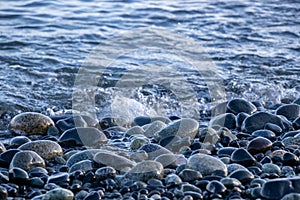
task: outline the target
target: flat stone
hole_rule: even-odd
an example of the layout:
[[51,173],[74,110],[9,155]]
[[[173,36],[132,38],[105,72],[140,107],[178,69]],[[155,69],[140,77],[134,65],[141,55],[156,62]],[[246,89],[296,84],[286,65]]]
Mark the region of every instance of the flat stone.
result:
[[288,179],[286,178],[280,178],[276,179],[269,180],[265,183],[263,185],[261,191],[261,196],[267,199],[281,199],[287,194],[292,193],[294,189],[293,186],[292,182]]
[[165,148],[157,144],[146,144],[142,146],[139,150],[143,150],[144,151],[148,154],[148,158],[151,160],[153,160],[159,156],[165,154],[172,154],[172,152]]
[[283,105],[278,108],[277,107],[276,114],[277,115],[281,115],[285,116],[288,120],[293,120],[300,116],[300,105],[294,104],[285,104],[287,105]]
[[69,190],[62,188],[58,188],[51,190],[46,193],[43,197],[42,200],[73,200],[74,196],[73,192]]
[[239,180],[242,184],[246,184],[251,182],[254,178],[254,175],[248,170],[238,169],[240,170],[236,170],[231,173],[230,172],[229,178],[235,178]]
[[55,142],[48,140],[38,140],[30,142],[29,142],[22,145],[17,149],[24,150],[30,150],[35,152],[44,159],[49,160],[49,159],[53,159],[58,156],[62,156],[63,154],[62,147],[61,149],[60,145]]
[[157,132],[160,131],[167,126],[164,122],[160,121],[156,121],[152,122],[151,124],[149,124],[148,128],[145,129],[145,131],[144,135],[149,138],[150,138],[154,137]]
[[299,146],[300,144],[300,135],[299,133],[297,134],[293,137],[287,137],[282,140],[282,143],[286,146],[292,145],[296,145]]
[[229,101],[227,105],[227,109],[233,113],[236,114],[243,112],[249,114],[251,114],[258,110],[257,109],[255,105],[248,101],[244,99],[241,99],[237,98],[239,99],[234,99]]
[[217,116],[216,116],[210,120],[209,125],[210,127],[215,126],[217,125],[221,127],[225,127],[230,129],[234,129],[236,126],[236,118],[234,114],[230,113],[223,113],[225,114],[221,114]]
[[150,179],[154,178],[158,179],[162,179],[164,174],[164,169],[161,163],[154,161],[144,161],[139,163],[135,166],[129,171],[125,174],[125,177],[135,181],[142,181],[146,182]]
[[157,140],[160,140],[167,137],[172,136],[178,136],[182,138],[182,137],[189,136],[193,139],[198,132],[199,127],[199,123],[196,120],[188,118],[183,118],[181,119],[176,121],[170,124],[163,129],[156,133],[156,136]]
[[98,153],[94,156],[94,161],[104,166],[108,166],[112,167],[117,170],[125,172],[131,169],[136,163],[122,156],[116,154],[112,152],[108,152],[103,151]]
[[202,154],[198,153],[200,154],[195,154],[193,155],[188,159],[186,167],[192,169],[199,171],[203,176],[211,175],[216,172],[221,172],[226,176],[228,172],[227,169],[226,165],[220,160],[217,158],[204,154]]
[[249,143],[247,147],[247,151],[253,155],[257,154],[258,153],[263,153],[272,148],[272,142],[266,138],[261,137],[257,137],[253,139],[249,142]]
[[54,121],[53,123],[52,119],[45,115],[39,113],[33,112],[25,112],[15,116],[10,122],[8,128],[10,130],[16,130],[24,132],[27,135],[34,135],[38,134],[45,135],[47,134],[47,131],[50,126],[54,126]]
[[242,165],[245,166],[249,166],[253,165],[256,161],[255,159],[246,149],[240,148],[241,149],[236,149],[231,155],[231,160],[233,163],[237,163]]
[[280,167],[274,164],[270,163],[266,163],[262,165],[262,172],[265,173],[275,173],[279,175],[281,172],[281,171]]
[[183,155],[173,154],[164,154],[159,156],[154,160],[161,163],[164,167],[165,167],[169,166],[167,167],[175,168],[179,166],[179,165],[186,164],[187,160]]
[[35,167],[45,167],[45,163],[43,159],[35,152],[34,151],[26,150],[27,151],[22,151],[15,154],[10,164],[10,169],[14,167],[17,167],[25,170],[26,171],[27,171]]
[[251,135],[257,137],[261,137],[266,138],[273,141],[274,140],[276,139],[276,135],[273,131],[269,130],[256,130],[258,131],[254,131]]
[[99,148],[105,144],[108,140],[106,136],[103,132],[98,129],[91,127],[80,127],[78,128],[73,128],[66,131],[60,136],[59,141],[60,144],[65,147],[84,146],[90,147],[93,148]]
[[103,150],[97,149],[89,149],[81,151],[80,151],[76,153],[75,152],[72,156],[71,155],[69,159],[67,159],[67,163],[65,164],[69,167],[72,167],[74,164],[79,162],[83,160],[93,160],[95,154],[102,151]]
[[76,163],[69,168],[69,173],[71,173],[77,170],[80,170],[85,172],[92,171],[94,168],[93,162],[90,160],[83,160],[81,161]]

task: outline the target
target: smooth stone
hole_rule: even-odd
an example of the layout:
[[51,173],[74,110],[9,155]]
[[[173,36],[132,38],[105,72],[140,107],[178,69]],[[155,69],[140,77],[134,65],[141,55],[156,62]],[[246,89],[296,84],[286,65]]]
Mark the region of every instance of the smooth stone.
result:
[[93,162],[89,160],[83,160],[81,161],[76,163],[72,165],[69,169],[69,173],[71,173],[75,171],[80,170],[85,172],[92,171],[94,168]]
[[0,185],[0,200],[6,200],[8,196],[8,193],[6,188]]
[[138,151],[130,153],[129,155],[129,159],[134,161],[136,162],[140,162],[148,159],[148,155],[145,151],[141,150],[138,150]]
[[161,163],[154,161],[143,161],[134,166],[132,169],[125,174],[125,177],[135,181],[142,181],[146,182],[150,179],[154,178],[158,179],[162,179],[164,174],[164,169]]
[[202,174],[199,172],[195,170],[189,169],[184,169],[179,173],[179,177],[185,182],[191,182],[197,180],[202,179]]
[[300,135],[299,133],[293,137],[288,137],[283,139],[282,142],[285,146],[294,145],[295,145],[299,146],[300,144]]
[[53,123],[52,119],[45,115],[39,113],[33,112],[25,112],[15,116],[10,122],[8,126],[9,131],[10,130],[16,130],[24,132],[27,135],[32,135],[39,134],[46,135],[47,131],[50,126],[54,126],[54,121]]
[[261,137],[266,138],[273,141],[274,140],[276,139],[276,134],[273,132],[269,130],[256,130],[258,131],[254,131],[251,135],[257,137]]
[[64,172],[62,173],[61,171],[60,173],[54,174],[49,177],[47,183],[50,184],[48,183],[53,183],[60,186],[64,187],[68,186],[68,184],[70,181],[69,174]]
[[94,161],[101,165],[113,167],[115,169],[121,171],[125,171],[125,172],[131,169],[136,163],[122,156],[116,154],[112,152],[108,152],[102,151],[104,152],[99,152],[93,157]]
[[284,150],[279,149],[281,150],[276,150],[271,152],[269,155],[270,158],[274,161],[274,160],[282,162],[284,154],[288,152]]
[[187,160],[187,164],[186,167],[200,172],[203,176],[212,175],[212,174],[217,172],[221,172],[226,176],[228,172],[227,169],[226,165],[220,160],[212,156],[199,153],[193,155]]
[[167,187],[171,187],[178,186],[182,183],[182,180],[178,175],[174,174],[169,174],[165,179],[165,184]]
[[231,155],[231,160],[233,163],[237,163],[242,165],[245,166],[249,166],[253,165],[256,161],[255,159],[246,149],[240,148],[241,149],[236,149]]
[[280,200],[300,200],[300,193],[289,193],[291,194],[287,194]]
[[62,188],[58,188],[51,190],[46,193],[43,197],[42,200],[73,200],[74,196],[73,192],[69,190]]
[[20,152],[20,150],[18,149],[10,149],[6,151],[1,153],[0,156],[0,167],[8,168],[12,160],[12,159],[16,153]]
[[288,120],[293,120],[300,116],[300,105],[294,104],[285,104],[287,105],[283,105],[278,108],[277,107],[276,114],[277,115],[281,115],[285,116]]
[[0,141],[0,153],[4,152],[5,150],[6,152],[6,149],[3,143]]
[[242,131],[249,133],[251,133],[257,130],[264,129],[265,124],[270,123],[278,125],[281,129],[285,130],[289,128],[287,126],[286,128],[283,122],[283,119],[278,116],[267,112],[261,111],[262,112],[257,112],[246,118],[243,123],[242,127]]
[[211,193],[216,194],[220,194],[224,193],[227,189],[220,181],[213,180],[209,182],[206,187],[206,190],[210,192]]
[[242,184],[246,184],[250,182],[254,179],[254,176],[251,172],[247,170],[239,169],[240,170],[233,171],[233,172],[229,174],[229,178],[235,178],[239,180]]
[[280,135],[280,137],[282,140],[289,137],[295,137],[298,133],[299,135],[300,131],[298,130],[296,131],[292,131],[286,132]]
[[300,164],[300,160],[299,157],[292,153],[288,152],[284,154],[282,160],[282,162],[284,165],[297,166]]
[[104,145],[103,144],[107,143],[108,140],[106,136],[103,132],[98,129],[91,127],[81,127],[77,128],[73,128],[66,131],[60,136],[59,141],[60,144],[65,147],[84,146],[85,146],[93,148],[99,148]]
[[171,136],[178,136],[182,138],[182,137],[189,136],[192,138],[194,138],[197,133],[199,128],[199,124],[196,120],[188,118],[182,118],[182,119],[175,121],[170,124],[163,129],[158,132],[157,132],[155,137],[159,140]]
[[20,168],[14,167],[9,170],[9,181],[13,183],[22,184],[20,185],[27,184],[29,182],[29,178],[28,173],[24,170]]
[[150,124],[149,125],[145,130],[144,135],[149,138],[151,138],[155,136],[155,134],[163,129],[167,126],[164,122],[160,121],[155,121]]
[[104,180],[110,178],[115,178],[117,173],[115,169],[111,167],[107,166],[108,167],[102,167],[97,169],[95,173],[96,179],[99,180]]
[[43,180],[41,178],[37,177],[33,177],[29,179],[29,184],[31,187],[38,188],[43,188],[44,184],[45,184]]
[[281,172],[281,171],[280,167],[275,164],[270,163],[266,163],[262,165],[262,172],[265,173],[273,173],[280,174]]
[[184,184],[181,184],[180,190],[183,192],[191,191],[199,193],[203,192],[200,190],[202,189],[200,189],[197,187],[191,184],[187,183],[182,183]]
[[248,143],[247,150],[250,154],[254,155],[258,153],[263,153],[271,149],[272,147],[272,143],[269,139],[261,137],[257,137],[253,139]]
[[93,160],[94,157],[96,153],[103,151],[99,149],[89,149],[81,151],[80,151],[76,153],[69,157],[71,158],[67,159],[67,163],[65,164],[69,167],[72,167],[74,164],[79,162],[83,160]]
[[241,129],[243,122],[246,118],[250,116],[249,114],[242,112],[241,112],[237,114],[236,119],[237,124],[236,125],[239,130]]
[[160,162],[164,167],[168,167],[175,168],[179,166],[179,165],[186,164],[187,160],[183,155],[173,154],[164,154],[162,155],[161,155],[156,158],[155,157],[155,161]]
[[233,189],[235,187],[239,187],[243,184],[237,179],[235,178],[231,178],[225,177],[227,178],[222,178],[220,181],[225,187],[229,189]]
[[[69,129],[71,129],[77,127],[87,127],[88,125],[87,123],[82,116],[71,116],[64,118],[57,121],[56,124],[56,125],[61,132],[63,132]],[[76,125],[75,123],[76,121]]]
[[233,113],[236,114],[243,112],[248,114],[252,114],[253,113],[257,110],[256,106],[252,103],[244,99],[240,99],[238,98],[236,99],[230,100],[227,105],[227,109]]
[[223,147],[219,149],[217,153],[218,155],[219,156],[224,155],[231,156],[232,153],[236,150],[238,149],[234,147]]
[[172,154],[172,152],[165,148],[157,144],[147,144],[143,145],[140,149],[139,147],[139,150],[143,150],[144,151],[148,154],[148,158],[151,160],[153,160],[159,156],[165,154]]
[[281,134],[283,130],[282,129],[281,127],[275,124],[271,123],[266,123],[264,127],[264,129],[269,130],[273,132],[277,135]]
[[28,171],[29,176],[32,177],[36,177],[47,176],[48,172],[45,168],[39,167],[36,167],[32,168],[32,169]]
[[34,151],[26,150],[27,151],[22,151],[15,154],[10,164],[10,169],[14,167],[18,167],[27,171],[35,167],[45,167],[45,163],[43,159],[35,152]]
[[300,129],[300,117],[297,117],[293,122],[293,126],[296,130]]
[[125,135],[127,136],[136,135],[144,135],[144,129],[142,127],[138,126],[133,126],[135,127],[132,127],[126,131]]
[[48,160],[53,159],[58,156],[62,156],[63,154],[62,147],[61,149],[60,145],[55,142],[48,140],[38,140],[30,142],[29,142],[22,145],[17,149],[24,150],[30,150],[35,152],[44,159]]
[[247,170],[247,168],[241,165],[236,163],[231,163],[233,164],[227,164],[228,173],[230,174],[235,171],[240,169],[245,170]]
[[287,194],[292,193],[294,189],[293,186],[292,182],[288,179],[284,178],[280,178],[276,179],[269,180],[265,183],[263,185],[261,191],[261,196],[267,199],[280,199]]
[[135,150],[148,143],[149,143],[149,140],[146,138],[140,137],[136,137],[134,138],[133,138],[130,144],[130,148],[133,150]]
[[236,116],[234,114],[230,113],[226,113],[216,116],[210,120],[209,125],[209,127],[212,127],[217,125],[223,127],[225,127],[229,129],[234,129],[236,126]]
[[17,148],[23,144],[24,144],[31,141],[28,137],[24,136],[17,136],[11,139],[9,144],[11,148]]
[[60,136],[60,133],[58,129],[59,128],[57,128],[54,126],[50,126],[47,131],[47,135],[49,136],[53,136],[57,138],[61,137]]

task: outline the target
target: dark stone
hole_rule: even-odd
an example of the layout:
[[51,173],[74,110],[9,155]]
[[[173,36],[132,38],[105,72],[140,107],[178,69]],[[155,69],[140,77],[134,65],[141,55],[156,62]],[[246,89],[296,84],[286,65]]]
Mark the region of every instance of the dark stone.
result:
[[[58,127],[61,132],[65,132],[66,130],[71,129],[77,127],[86,127],[88,126],[86,122],[83,118],[82,116],[72,116],[65,118],[61,119],[56,122],[56,126]],[[76,121],[76,126],[75,124]]]
[[96,170],[95,174],[96,178],[98,181],[103,180],[109,178],[114,178],[116,175],[116,170],[114,168],[107,166],[109,167],[103,167]]
[[188,192],[184,192],[184,196],[191,196],[193,199],[202,200],[203,198],[202,194],[201,194],[197,192],[191,191],[186,191]]
[[45,169],[41,167],[35,167],[28,171],[29,176],[32,177],[39,177],[45,175],[49,174],[47,173],[49,172]]
[[293,126],[295,130],[296,128],[296,130],[300,129],[300,117],[298,117],[293,121]]
[[300,163],[299,157],[292,153],[288,152],[284,154],[283,157],[282,162],[284,165],[295,166],[299,165]]
[[135,124],[139,126],[143,126],[152,122],[151,117],[147,116],[141,116],[134,118],[134,120],[133,120]]
[[185,169],[183,170],[179,173],[179,177],[185,182],[190,182],[201,179],[202,178],[202,174],[199,172],[195,170],[189,169]]
[[234,147],[222,147],[224,148],[220,148],[217,153],[218,155],[219,156],[223,156],[221,155],[225,156],[223,155],[230,156],[231,156],[234,151],[238,149]]
[[296,130],[298,131],[290,131],[285,133],[281,135],[281,138],[282,140],[288,137],[293,137],[300,133],[300,131]]
[[293,120],[300,116],[300,105],[294,104],[285,104],[287,105],[283,105],[279,107],[276,111],[277,116],[278,115],[282,115],[284,116],[289,120]]
[[235,178],[239,180],[242,184],[246,184],[250,182],[254,179],[254,175],[250,172],[248,170],[240,169],[239,170],[233,171],[229,176],[229,178]]
[[12,159],[16,153],[20,152],[20,150],[16,149],[10,149],[0,154],[0,167],[8,168]]
[[249,114],[243,112],[239,112],[241,113],[237,114],[236,119],[236,123],[238,124],[236,124],[238,129],[240,130],[242,126],[243,122],[246,118],[250,116]]
[[68,173],[56,173],[58,174],[51,175],[48,179],[47,183],[56,183],[54,184],[58,185],[62,187],[65,187],[69,185],[70,180],[69,175]]
[[167,149],[157,144],[146,144],[142,146],[139,150],[142,150],[146,152],[146,154],[147,152],[150,160],[154,159],[159,156],[163,154],[172,154],[170,153],[172,152]]
[[280,135],[282,132],[283,131],[281,127],[275,124],[271,123],[266,123],[264,127],[264,129],[269,130],[273,132],[277,135]]
[[28,184],[32,187],[39,188],[43,188],[44,184],[44,182],[41,178],[37,177],[33,177],[32,179],[31,177]]
[[250,135],[256,137],[261,137],[266,138],[272,141],[274,141],[276,138],[276,134],[273,132],[269,130],[259,130],[255,131]]
[[241,112],[248,113],[246,114],[251,114],[255,112],[257,109],[255,105],[254,105],[250,102],[244,99],[232,99],[234,100],[230,100],[227,105],[227,109],[232,112],[232,113],[237,114]]
[[236,126],[236,118],[234,114],[230,113],[224,113],[226,114],[222,114],[215,117],[211,119],[210,123],[209,121],[209,126],[211,127],[217,125],[222,126],[220,127],[225,127],[229,129],[234,129]]
[[238,149],[236,149],[232,154],[231,156],[231,160],[233,163],[237,163],[245,166],[249,166],[253,165],[256,161],[254,157],[246,150],[242,148]]
[[101,199],[101,197],[99,193],[95,191],[93,191],[89,193],[83,200],[97,200]]
[[14,167],[9,170],[9,180],[10,182],[19,184],[23,185],[28,183],[29,181],[29,177],[26,171],[20,168]]
[[6,200],[8,196],[8,193],[6,188],[2,186],[0,186],[0,200]]
[[210,181],[206,187],[206,190],[210,192],[211,193],[221,194],[225,192],[226,191],[226,187],[220,182],[215,180],[211,181]]
[[261,137],[257,137],[253,139],[249,142],[249,143],[247,147],[247,151],[253,155],[257,154],[258,153],[263,153],[272,148],[272,142],[266,138]]
[[[261,191],[261,196],[267,199],[280,199],[285,195],[293,192],[293,186],[292,182],[288,179],[284,178],[280,178],[278,179],[270,180],[263,184]],[[298,192],[300,191],[299,189]]]
[[10,147],[13,148],[17,148],[23,144],[24,144],[31,141],[28,137],[24,136],[17,136],[13,138],[10,140]]

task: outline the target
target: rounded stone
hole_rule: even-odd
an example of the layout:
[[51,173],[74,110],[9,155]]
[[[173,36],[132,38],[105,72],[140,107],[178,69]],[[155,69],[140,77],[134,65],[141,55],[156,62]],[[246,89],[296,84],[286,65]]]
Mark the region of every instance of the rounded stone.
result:
[[153,160],[159,156],[165,154],[172,154],[172,152],[165,148],[157,144],[152,143],[150,144],[146,144],[142,146],[139,150],[143,150],[144,151],[148,154],[148,158],[151,160]]
[[273,141],[274,140],[276,139],[276,135],[273,131],[267,130],[256,130],[258,131],[254,131],[251,135],[257,137],[261,137],[266,138]]
[[85,172],[92,171],[94,168],[93,162],[89,160],[83,160],[81,161],[76,163],[70,167],[69,172],[70,173],[74,172],[75,171],[80,170]]
[[171,154],[164,154],[159,156],[154,160],[161,163],[164,167],[168,167],[175,168],[179,166],[179,165],[186,164],[186,159],[183,155]]
[[223,178],[220,180],[223,185],[227,188],[229,189],[233,189],[235,187],[240,187],[242,185],[240,181],[238,179],[234,178],[230,178],[226,177],[227,178]]
[[28,135],[34,135],[39,134],[46,135],[47,131],[50,126],[54,126],[54,121],[53,123],[52,119],[45,115],[39,113],[33,112],[25,112],[15,116],[10,122],[8,128],[8,129],[21,131]]
[[227,105],[227,109],[233,113],[236,114],[243,112],[249,114],[250,114],[254,113],[257,109],[255,105],[248,101],[244,99],[237,98],[237,99],[230,100]]
[[274,164],[270,163],[266,163],[262,165],[262,172],[267,173],[273,173],[280,174],[281,172],[281,171],[280,167]]
[[20,152],[20,150],[16,149],[10,149],[6,151],[1,153],[0,156],[0,166],[3,167],[8,168],[12,160],[12,159],[16,153]]
[[69,190],[62,188],[58,188],[51,190],[46,193],[43,197],[42,200],[73,200],[74,196],[73,192]]
[[279,178],[277,179],[269,180],[263,184],[261,191],[261,196],[267,199],[274,199],[274,200],[278,199],[282,199],[283,196],[289,193],[292,193],[293,191],[293,187],[292,183],[289,179],[283,178]]
[[97,180],[104,180],[110,178],[115,178],[116,174],[116,170],[114,168],[107,166],[109,167],[102,167],[96,170],[95,175]]
[[99,152],[96,154],[95,154],[94,158],[93,158],[95,162],[104,166],[108,166],[112,167],[117,170],[121,171],[125,171],[125,172],[131,169],[136,163],[122,156],[116,154],[112,152],[106,151],[102,151],[104,152]]
[[67,163],[65,164],[69,167],[72,167],[74,164],[79,162],[83,160],[93,160],[95,154],[102,151],[103,150],[97,149],[89,149],[81,151],[80,151],[76,153],[69,157],[69,159],[67,159]]
[[289,193],[291,194],[287,194],[280,200],[299,200],[300,198],[300,193]]
[[201,179],[202,178],[202,174],[198,171],[190,169],[186,169],[182,170],[179,174],[179,177],[185,182],[190,182]]
[[48,178],[47,183],[50,184],[48,183],[53,183],[59,186],[63,187],[67,187],[70,181],[69,174],[67,173],[57,173],[52,175]]
[[255,159],[246,149],[240,148],[241,149],[237,149],[232,153],[231,157],[231,161],[234,163],[237,163],[242,165],[245,166],[249,166],[253,165],[256,161]]
[[163,178],[164,173],[164,169],[161,163],[154,161],[143,161],[134,166],[132,169],[125,174],[125,177],[135,181],[142,181],[146,182],[150,179],[154,178],[159,179]]
[[28,173],[24,170],[20,168],[14,167],[9,170],[9,181],[13,183],[22,184],[20,185],[27,184],[29,182],[29,178]]
[[28,137],[24,136],[17,136],[15,137],[10,140],[10,144],[9,144],[11,148],[17,148],[23,144],[24,144],[31,141]]
[[282,143],[286,146],[293,145],[297,145],[297,147],[300,143],[300,135],[299,133],[297,134],[293,137],[287,137],[282,140]]
[[254,175],[249,171],[248,170],[238,169],[240,170],[233,171],[229,176],[229,178],[235,178],[239,180],[242,184],[246,184],[250,182],[254,179]]
[[27,171],[35,167],[45,167],[45,163],[43,159],[35,152],[34,151],[26,150],[27,151],[22,151],[15,154],[10,164],[10,169],[14,167],[18,167]]
[[187,163],[186,167],[200,172],[203,176],[212,175],[213,173],[220,172],[224,174],[225,177],[228,173],[226,165],[220,160],[212,156],[207,155],[199,153],[200,154],[195,154],[190,157],[187,161]]
[[66,131],[60,136],[59,141],[60,144],[65,147],[84,146],[90,147],[93,148],[99,148],[105,144],[108,140],[106,136],[103,132],[98,129],[91,127],[80,127],[78,128],[73,128]]
[[126,131],[125,135],[127,136],[136,135],[144,135],[144,129],[142,127],[138,126],[133,126],[135,127],[132,127]]
[[261,137],[257,137],[253,139],[252,139],[249,143],[247,147],[247,151],[253,155],[259,153],[263,153],[272,148],[272,143],[269,139]]
[[142,145],[149,143],[148,139],[146,138],[140,137],[136,137],[134,138],[133,138],[130,144],[130,148],[133,150],[140,148]]
[[224,184],[216,180],[213,180],[209,182],[206,187],[206,190],[210,192],[210,193],[217,194],[221,194],[225,192],[227,188],[223,185]]
[[234,114],[230,113],[226,113],[216,116],[210,120],[209,125],[210,127],[218,125],[218,126],[225,127],[229,129],[234,129],[236,126],[236,118]]
[[281,115],[285,116],[288,120],[293,120],[300,116],[300,105],[294,104],[285,104],[287,105],[283,105],[278,108],[277,107],[276,114],[277,115]]
[[150,138],[154,137],[157,132],[162,130],[162,129],[166,127],[166,124],[164,122],[160,121],[155,121],[150,124],[149,125],[145,130],[145,131],[144,135],[149,138]]
[[17,149],[24,150],[30,150],[35,152],[44,159],[49,160],[49,159],[53,159],[58,156],[62,156],[63,154],[62,147],[61,149],[60,145],[53,141],[47,140],[38,140],[30,142],[29,142],[22,145]]

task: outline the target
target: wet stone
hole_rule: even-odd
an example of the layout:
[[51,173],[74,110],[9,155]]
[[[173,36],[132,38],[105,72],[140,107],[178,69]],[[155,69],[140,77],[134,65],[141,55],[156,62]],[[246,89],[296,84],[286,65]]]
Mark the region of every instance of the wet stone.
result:
[[144,133],[146,137],[150,138],[154,137],[157,132],[162,130],[162,129],[166,127],[166,124],[164,122],[160,121],[155,121],[150,124],[149,125],[145,130],[145,133]]
[[9,144],[11,148],[17,148],[23,144],[24,144],[31,141],[28,137],[24,136],[17,136],[15,137],[10,140],[10,144]]
[[20,152],[20,150],[16,149],[10,149],[0,154],[0,167],[3,167],[8,168],[12,160],[12,159],[16,153]]
[[154,161],[143,161],[134,166],[132,169],[125,174],[125,177],[135,181],[142,181],[146,182],[150,179],[155,178],[159,179],[163,178],[164,171],[162,166],[161,163]]
[[95,173],[96,179],[99,180],[104,180],[108,178],[115,178],[116,174],[116,170],[114,168],[110,167],[104,167],[97,169]]
[[233,189],[234,187],[238,187],[242,185],[240,181],[238,179],[234,178],[229,178],[225,177],[227,178],[223,178],[220,180],[223,185],[227,188],[229,189]]
[[139,147],[139,150],[143,150],[144,151],[148,154],[148,158],[151,160],[153,160],[159,156],[165,154],[171,154],[172,152],[165,148],[157,144],[147,144],[143,145],[140,149]]
[[44,159],[48,160],[51,159],[52,159],[58,156],[62,156],[63,154],[62,149],[58,143],[48,140],[38,140],[36,141],[29,142],[24,144],[19,147],[20,150],[30,150],[35,152]]
[[218,181],[214,180],[212,181],[211,181],[207,184],[206,189],[208,191],[211,193],[216,194],[221,194],[225,192],[227,188],[223,185],[224,184]]
[[58,188],[51,190],[46,193],[43,197],[42,200],[73,200],[74,196],[73,192],[69,190],[62,188]]
[[42,114],[33,112],[25,112],[15,116],[10,122],[8,128],[8,129],[21,131],[28,135],[34,135],[38,134],[45,135],[47,134],[47,131],[50,126],[54,126],[54,123],[51,118]]
[[275,164],[270,163],[266,163],[262,165],[262,172],[265,173],[273,173],[280,174],[281,172],[281,171],[280,167]]
[[223,127],[229,128],[230,129],[234,129],[236,126],[236,118],[234,114],[230,113],[224,113],[226,114],[222,114],[217,116],[210,120],[209,125],[211,127],[217,125]]
[[288,152],[284,154],[282,159],[282,163],[286,165],[295,166],[299,165],[300,164],[300,160],[299,157],[292,153]]
[[88,160],[83,160],[71,166],[69,170],[69,173],[71,173],[75,171],[80,170],[85,172],[92,171],[94,169],[94,165],[92,161]]
[[254,175],[250,172],[247,170],[240,169],[235,171],[234,170],[231,174],[230,172],[229,178],[235,178],[239,180],[242,184],[246,184],[250,182],[254,179]]
[[182,180],[178,175],[174,174],[169,174],[165,179],[166,186],[169,187],[179,186],[182,182]]
[[236,124],[238,129],[240,130],[242,126],[243,122],[246,118],[250,116],[249,114],[242,112],[240,113],[238,113],[236,117],[236,120],[237,124]]
[[36,153],[33,151],[25,150],[27,151],[22,151],[15,154],[10,164],[10,168],[17,167],[18,167],[27,171],[35,167],[45,167],[45,163],[43,159]]
[[266,123],[264,127],[264,129],[269,130],[273,132],[277,135],[281,134],[283,130],[282,129],[281,127],[275,124],[271,123]]
[[249,142],[249,143],[247,147],[247,151],[253,155],[259,153],[263,153],[272,148],[272,142],[266,138],[261,137],[257,137],[253,139]]
[[74,164],[83,160],[93,160],[94,155],[97,153],[103,151],[99,149],[87,149],[89,150],[78,151],[80,152],[75,153],[67,159],[67,161],[66,165],[69,167],[73,166]]
[[[261,196],[267,199],[282,199],[282,197],[289,193],[292,193],[293,191],[293,186],[290,180],[285,178],[278,178],[280,179],[276,179],[270,180],[263,184],[261,192]],[[273,188],[278,188],[276,189]]]
[[179,173],[179,177],[185,182],[190,182],[201,179],[202,178],[202,174],[199,172],[195,170],[189,169],[185,169],[183,170]]
[[14,167],[9,170],[9,181],[13,183],[22,184],[27,184],[29,181],[29,177],[26,171],[20,168]]
[[60,144],[65,147],[84,146],[90,147],[93,148],[99,148],[105,144],[108,140],[104,133],[99,130],[95,128],[89,127],[83,128],[85,127],[81,127],[79,128],[73,128],[66,131],[60,136],[59,141]]
[[231,160],[232,162],[240,164],[244,166],[249,166],[253,165],[256,161],[255,158],[245,149],[241,148],[236,150],[232,153],[231,158]]
[[256,130],[258,131],[254,131],[251,135],[257,137],[261,137],[266,138],[273,141],[276,139],[276,134],[273,132],[269,130]]
[[56,173],[58,174],[54,174],[49,177],[47,183],[50,184],[48,183],[53,183],[62,187],[64,187],[68,186],[68,185],[70,181],[69,174],[67,173]]
[[212,175],[213,173],[220,172],[226,176],[227,174],[227,168],[225,164],[220,160],[214,157],[208,155],[202,154],[198,153],[200,154],[195,154],[193,155],[188,159],[186,167],[190,169],[192,169],[198,171],[204,176],[208,175]]
[[276,111],[276,115],[281,115],[285,116],[288,120],[293,120],[300,116],[300,105],[294,104],[285,104],[287,105],[283,105],[279,107]]
[[227,109],[231,112],[235,114],[237,114],[243,112],[249,114],[250,114],[254,113],[257,109],[255,105],[254,105],[250,102],[244,99],[232,99],[234,100],[230,100],[227,105]]

